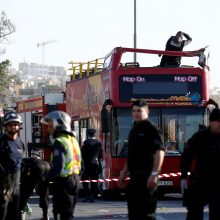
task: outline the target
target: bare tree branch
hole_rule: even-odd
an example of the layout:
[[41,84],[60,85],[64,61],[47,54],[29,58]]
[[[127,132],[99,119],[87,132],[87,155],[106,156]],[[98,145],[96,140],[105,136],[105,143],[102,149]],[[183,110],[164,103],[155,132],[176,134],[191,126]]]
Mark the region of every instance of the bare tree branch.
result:
[[[15,26],[8,18],[5,12],[3,11],[2,10],[0,17],[0,44],[9,44],[9,38],[8,40],[9,35],[10,35],[16,31]],[[0,56],[4,50],[0,49]]]

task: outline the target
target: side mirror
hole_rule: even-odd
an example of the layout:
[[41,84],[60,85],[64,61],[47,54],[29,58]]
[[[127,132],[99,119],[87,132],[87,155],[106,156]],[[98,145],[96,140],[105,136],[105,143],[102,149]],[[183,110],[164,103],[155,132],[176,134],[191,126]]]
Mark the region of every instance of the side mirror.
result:
[[109,133],[110,131],[110,126],[111,112],[112,104],[112,100],[108,99],[103,103],[103,104],[101,112],[101,121],[102,133]]
[[204,50],[204,51],[201,52],[199,58],[198,65],[202,67],[203,68],[208,65],[208,60],[210,55],[209,51]]
[[101,121],[102,133],[109,133],[110,131],[110,114],[106,108],[102,108],[101,113]]

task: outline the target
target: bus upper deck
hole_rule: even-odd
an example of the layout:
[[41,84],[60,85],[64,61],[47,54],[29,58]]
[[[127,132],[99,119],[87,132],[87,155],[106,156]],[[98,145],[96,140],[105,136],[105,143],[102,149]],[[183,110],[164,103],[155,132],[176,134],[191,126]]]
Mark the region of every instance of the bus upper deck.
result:
[[[74,80],[78,80],[93,76],[94,75],[100,75],[104,74],[108,76],[112,86],[110,90],[110,96],[113,101],[115,106],[128,107],[133,100],[143,98],[147,100],[151,106],[162,106],[166,103],[173,106],[180,105],[192,106],[193,105],[204,105],[209,98],[207,89],[209,84],[209,68],[207,64],[208,56],[204,48],[194,51],[186,51],[182,52],[176,51],[166,51],[130,48],[116,47],[107,55],[103,58],[94,60],[90,62],[70,62],[72,74],[71,79]],[[187,57],[197,57],[199,66],[195,67],[188,65],[184,65],[180,67],[171,66],[166,68],[158,66],[158,65],[150,67],[146,65],[147,61],[146,56],[149,55],[163,55]],[[134,53],[137,53],[141,62],[130,62]],[[124,55],[129,62],[125,62]],[[143,54],[143,58],[139,56]]]

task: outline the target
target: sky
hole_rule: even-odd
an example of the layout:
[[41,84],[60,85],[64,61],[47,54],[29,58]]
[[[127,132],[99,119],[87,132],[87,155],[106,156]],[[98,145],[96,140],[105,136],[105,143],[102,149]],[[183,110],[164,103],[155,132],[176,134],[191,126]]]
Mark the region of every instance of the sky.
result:
[[[14,67],[18,69],[18,63],[23,62],[29,62],[42,63],[42,47],[37,47],[38,43],[53,41],[45,46],[45,64],[69,67],[67,62],[72,61],[80,62],[92,60],[104,56],[116,46],[133,47],[133,10],[134,0],[0,0],[0,9],[5,11],[8,17],[16,25],[16,32],[10,36],[10,45],[4,45],[6,53],[0,57],[0,61],[6,59],[10,59]],[[220,4],[219,0],[187,0],[183,1],[171,0],[137,0],[137,48],[158,49],[163,50],[166,42],[171,35],[175,35],[177,31],[183,31],[189,34],[193,39],[192,43],[185,48],[185,50],[195,50],[209,45],[210,55],[209,63],[211,71],[211,87],[220,87],[220,63],[219,59],[220,49],[220,16],[219,12]],[[153,58],[156,63],[160,62],[159,58]]]

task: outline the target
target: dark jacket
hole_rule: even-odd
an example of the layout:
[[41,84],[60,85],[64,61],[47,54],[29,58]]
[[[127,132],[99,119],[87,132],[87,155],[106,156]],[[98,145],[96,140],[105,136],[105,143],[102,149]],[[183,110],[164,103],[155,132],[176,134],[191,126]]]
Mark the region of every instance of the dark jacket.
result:
[[[220,178],[219,174],[220,164],[220,135],[215,135],[211,132],[209,128],[203,130],[196,133],[189,139],[185,148],[182,156],[181,167],[182,178],[187,178],[187,172],[193,171],[193,180],[199,183],[203,184],[207,186],[207,183],[218,185],[220,184]],[[194,160],[195,164],[192,166]]]
[[[171,36],[168,41],[167,41],[165,50],[168,51],[182,51],[184,47],[185,46],[189,44],[192,40],[192,39],[188,34],[184,34],[187,40],[184,40],[180,42],[178,41],[178,37],[176,36]],[[180,66],[181,62],[181,57],[179,56],[170,56],[164,55],[161,60],[160,66]]]
[[157,150],[165,150],[164,147],[162,133],[155,125],[148,120],[145,120],[138,123],[135,122],[132,129],[131,130],[128,137],[128,160],[127,158],[129,172],[143,171],[146,172],[150,173],[152,171],[154,159],[154,156]]
[[96,160],[98,164],[100,160],[101,160],[103,156],[102,153],[102,146],[100,142],[100,141],[97,140],[92,138],[90,138],[84,141],[81,151],[82,153],[82,155],[84,166],[90,165],[89,164],[94,162],[94,164]]
[[5,134],[1,137],[0,142],[0,172],[3,174],[11,173],[11,174],[15,173],[21,169],[21,163],[26,151],[23,143],[19,137],[15,140],[13,140],[9,139],[7,135]]

